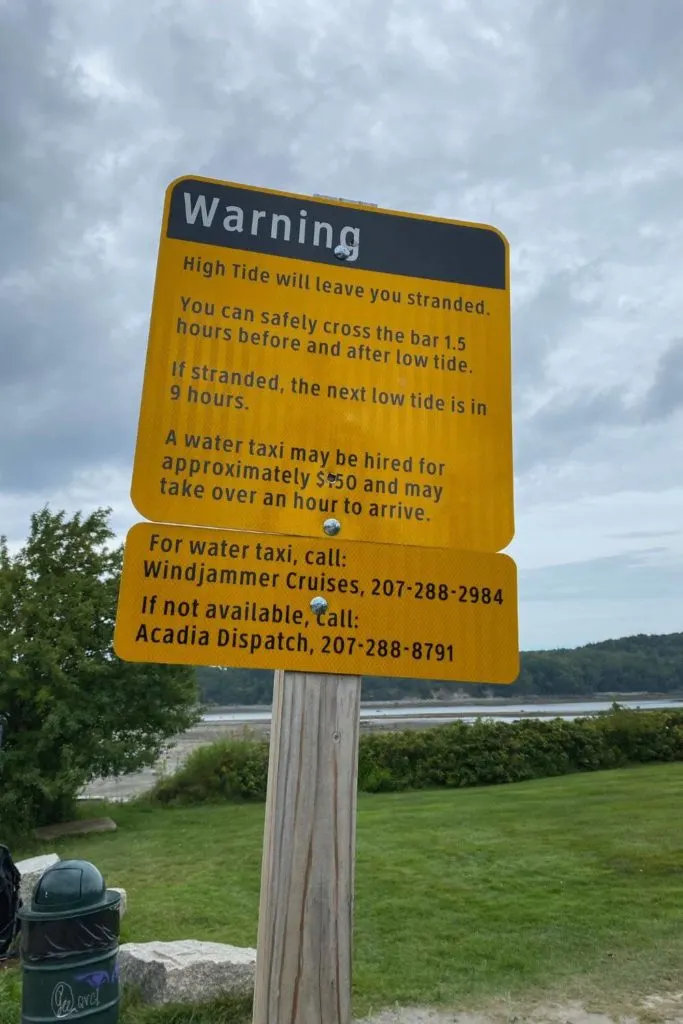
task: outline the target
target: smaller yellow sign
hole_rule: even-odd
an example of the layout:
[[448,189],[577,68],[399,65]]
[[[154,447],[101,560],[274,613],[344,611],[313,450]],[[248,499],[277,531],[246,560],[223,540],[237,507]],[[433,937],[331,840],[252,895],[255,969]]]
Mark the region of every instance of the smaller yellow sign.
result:
[[285,670],[319,673],[423,678],[478,683],[513,683],[519,674],[516,565],[508,555],[343,541],[327,538],[316,540],[275,535],[140,523],[128,531],[114,640],[117,656],[129,661]]

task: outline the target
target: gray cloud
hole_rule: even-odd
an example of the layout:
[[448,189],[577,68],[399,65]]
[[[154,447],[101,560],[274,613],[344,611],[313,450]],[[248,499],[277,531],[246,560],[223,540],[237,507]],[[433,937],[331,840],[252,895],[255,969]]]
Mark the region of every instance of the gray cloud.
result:
[[664,530],[654,531],[643,529],[645,530],[634,530],[610,534],[612,538],[617,540],[621,539],[632,540],[630,539],[647,540],[656,538],[661,539],[667,537],[679,537],[679,531],[675,530]]
[[635,603],[655,599],[680,601],[681,572],[683,568],[683,559],[673,562],[667,559],[667,549],[661,545],[628,553],[550,566],[520,573],[520,590],[528,601],[551,600],[575,601],[594,600]]
[[600,264],[591,264],[569,268],[561,265],[555,268],[550,267],[534,295],[520,302],[515,310],[514,343],[516,398],[523,411],[524,398],[528,400],[544,378],[548,356],[575,337],[585,319],[599,310],[600,301],[598,292],[590,287],[600,278]]
[[[641,425],[670,420],[673,414],[683,409],[683,339],[676,339],[662,354],[657,361],[652,381],[640,400],[629,403],[624,396],[626,390],[622,385],[600,390],[588,390],[572,391],[562,390],[552,396],[530,416],[520,418],[516,441],[519,454],[516,461],[517,471],[522,472],[531,467],[573,457],[582,446],[591,445],[594,450],[601,436],[625,427],[630,429],[635,439],[640,433],[640,440],[646,442],[646,437],[642,434]],[[672,462],[668,461],[666,480],[670,481]]]
[[653,381],[642,403],[642,413],[645,420],[653,420],[666,419],[674,412],[683,407],[683,337],[675,340],[659,359]]
[[523,473],[528,468],[554,460],[571,458],[580,447],[593,442],[597,433],[624,422],[631,415],[624,407],[622,395],[617,387],[608,390],[589,393],[560,393],[549,398],[539,411],[521,423],[517,438],[518,456],[516,460],[517,471]]

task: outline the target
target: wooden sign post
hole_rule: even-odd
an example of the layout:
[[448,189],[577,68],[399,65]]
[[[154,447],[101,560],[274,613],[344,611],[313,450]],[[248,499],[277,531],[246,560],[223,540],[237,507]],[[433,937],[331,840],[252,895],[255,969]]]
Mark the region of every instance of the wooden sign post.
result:
[[345,201],[297,195],[197,177],[182,177],[166,190],[131,491],[134,506],[147,521],[131,527],[126,542],[114,641],[118,656],[133,661],[275,669],[253,1024],[350,1024],[356,805],[361,677],[369,675],[495,683],[513,683],[519,671],[515,564],[502,552],[514,535],[509,263],[508,242],[491,226],[383,210]]
[[361,678],[280,672],[275,677],[261,888],[253,1024],[350,1024],[357,770]]

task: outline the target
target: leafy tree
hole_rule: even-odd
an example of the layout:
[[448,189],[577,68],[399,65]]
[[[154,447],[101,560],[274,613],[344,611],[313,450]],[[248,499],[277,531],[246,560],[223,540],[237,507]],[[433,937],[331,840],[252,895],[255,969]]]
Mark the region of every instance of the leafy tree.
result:
[[197,666],[195,673],[202,701],[205,705],[219,705],[224,701],[232,705],[244,704],[249,705],[262,704],[267,705],[272,703],[274,675],[272,671],[261,670],[216,668]]
[[110,509],[100,509],[85,517],[45,509],[32,516],[29,538],[18,554],[9,554],[5,538],[0,538],[0,715],[4,720],[4,734],[0,751],[0,828],[4,833],[54,821],[73,812],[74,802],[81,788],[93,778],[131,773],[155,762],[170,737],[188,728],[198,718],[196,685],[192,668],[123,662],[115,656],[112,643],[123,549],[110,546],[114,536],[109,524]]

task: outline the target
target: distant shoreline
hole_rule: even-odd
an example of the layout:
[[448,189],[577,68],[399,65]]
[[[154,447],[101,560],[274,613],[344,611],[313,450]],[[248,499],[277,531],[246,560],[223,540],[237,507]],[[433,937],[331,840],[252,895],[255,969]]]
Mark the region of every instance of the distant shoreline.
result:
[[[572,694],[561,696],[526,695],[522,696],[462,697],[448,695],[441,698],[422,699],[409,697],[387,701],[363,701],[362,706],[368,708],[432,707],[437,708],[444,706],[453,707],[457,706],[470,707],[493,705],[546,705],[572,703],[596,703],[628,701],[638,700],[642,702],[669,700],[674,701],[683,700],[683,691],[661,693],[643,692],[614,693],[610,692],[586,695]],[[207,704],[201,706],[203,714],[245,713],[271,710],[272,703],[255,703],[253,704],[219,705]]]

